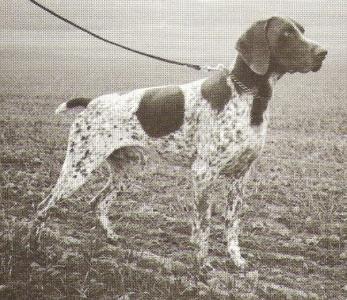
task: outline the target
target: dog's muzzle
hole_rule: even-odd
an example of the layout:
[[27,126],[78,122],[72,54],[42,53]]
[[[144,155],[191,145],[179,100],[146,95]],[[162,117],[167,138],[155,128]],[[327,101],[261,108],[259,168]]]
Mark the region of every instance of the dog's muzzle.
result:
[[315,72],[317,72],[321,67],[323,62],[327,55],[328,51],[322,48],[318,47],[316,47],[314,51],[314,59],[312,71]]

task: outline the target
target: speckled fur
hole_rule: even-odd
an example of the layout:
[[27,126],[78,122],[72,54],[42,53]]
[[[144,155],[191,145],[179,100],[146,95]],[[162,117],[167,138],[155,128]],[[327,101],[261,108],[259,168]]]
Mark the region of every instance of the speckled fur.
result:
[[[179,86],[185,96],[185,111],[183,127],[176,131],[160,139],[148,137],[136,117],[136,111],[143,96],[147,89],[140,89],[120,96],[116,94],[105,95],[95,99],[88,105],[87,109],[77,116],[70,130],[67,152],[60,176],[55,187],[49,195],[39,206],[39,215],[41,219],[45,219],[48,209],[60,198],[68,197],[82,185],[83,185],[97,167],[106,160],[110,166],[110,173],[115,172],[105,187],[92,201],[94,206],[98,208],[98,215],[109,239],[115,239],[116,235],[111,230],[107,214],[112,198],[116,198],[116,194],[110,192],[119,188],[113,177],[120,177],[122,165],[115,166],[111,155],[117,149],[136,147],[162,148],[169,145],[172,150],[194,157],[192,168],[195,195],[193,203],[194,209],[194,218],[192,226],[192,242],[197,243],[199,247],[197,256],[201,261],[208,255],[208,239],[210,228],[211,205],[208,195],[208,189],[221,174],[229,177],[231,188],[244,177],[252,163],[259,154],[264,144],[267,124],[267,117],[260,126],[250,126],[250,113],[253,96],[246,94],[239,97],[232,82],[228,77],[228,84],[230,88],[230,99],[221,111],[215,110],[212,104],[201,96],[201,86],[205,79]],[[227,248],[230,255],[237,266],[242,266],[244,262],[240,254],[238,243],[238,215],[241,208],[242,196],[239,189],[233,189],[227,200],[226,225],[226,237],[228,244]]]

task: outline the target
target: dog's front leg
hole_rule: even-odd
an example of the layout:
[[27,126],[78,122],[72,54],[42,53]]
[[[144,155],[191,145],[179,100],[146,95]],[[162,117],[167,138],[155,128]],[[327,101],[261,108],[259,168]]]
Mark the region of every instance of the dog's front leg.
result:
[[198,246],[197,258],[199,263],[203,264],[208,253],[209,248],[208,241],[210,233],[211,206],[211,202],[208,196],[208,187],[210,184],[212,177],[212,175],[208,168],[205,167],[205,163],[202,161],[196,161],[193,165],[194,179],[193,177],[194,193],[193,210],[192,229],[191,242]]
[[199,262],[203,263],[205,258],[208,254],[209,245],[208,244],[208,240],[210,233],[211,204],[206,194],[206,191],[196,190],[194,198],[193,209],[192,232],[191,241],[198,246],[197,258]]
[[242,268],[245,266],[245,259],[241,256],[238,238],[239,234],[239,227],[240,217],[239,217],[242,207],[242,200],[243,194],[242,189],[242,183],[238,179],[230,186],[229,191],[227,197],[226,209],[225,224],[225,232],[227,244],[227,251],[234,263],[237,267]]

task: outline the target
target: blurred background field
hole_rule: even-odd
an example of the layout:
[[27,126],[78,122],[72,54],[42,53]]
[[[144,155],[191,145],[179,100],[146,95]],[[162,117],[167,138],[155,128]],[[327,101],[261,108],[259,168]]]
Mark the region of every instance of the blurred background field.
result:
[[215,269],[199,278],[193,262],[193,250],[189,244],[189,201],[192,195],[187,168],[179,163],[181,159],[168,154],[160,166],[150,172],[139,172],[135,177],[142,186],[123,196],[113,207],[112,218],[116,230],[127,238],[116,246],[107,245],[86,202],[105,184],[104,169],[100,171],[90,185],[60,204],[53,211],[38,249],[31,253],[24,248],[25,223],[33,214],[37,204],[48,192],[57,179],[63,161],[69,125],[74,115],[54,116],[54,110],[58,104],[74,96],[94,96],[154,85],[186,82],[204,77],[205,73],[157,62],[102,43],[68,26],[37,9],[27,1],[2,0],[0,8],[0,224],[0,298],[93,298],[129,297],[124,299],[210,298],[265,299],[341,299],[346,298],[346,258],[344,225],[346,220],[345,194],[346,114],[347,17],[343,1],[220,1],[216,0],[142,1],[41,1],[46,5],[74,21],[110,39],[147,52],[174,59],[201,64],[232,64],[236,55],[234,45],[238,37],[253,21],[274,15],[290,16],[304,25],[308,36],[328,49],[329,53],[321,72],[286,76],[278,83],[271,106],[271,123],[267,143],[248,186],[240,245],[250,264],[250,269],[260,273],[239,273],[230,266],[223,251],[222,226],[222,189],[214,192],[217,202],[211,254]]

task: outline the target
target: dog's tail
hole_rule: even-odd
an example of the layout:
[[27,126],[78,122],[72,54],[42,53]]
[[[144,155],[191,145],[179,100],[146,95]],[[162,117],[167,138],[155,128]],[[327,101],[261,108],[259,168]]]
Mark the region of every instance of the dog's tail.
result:
[[92,98],[85,98],[81,97],[83,98],[75,98],[61,104],[58,107],[55,111],[55,114],[59,114],[68,110],[72,108],[81,107],[86,108],[88,105],[92,100]]

